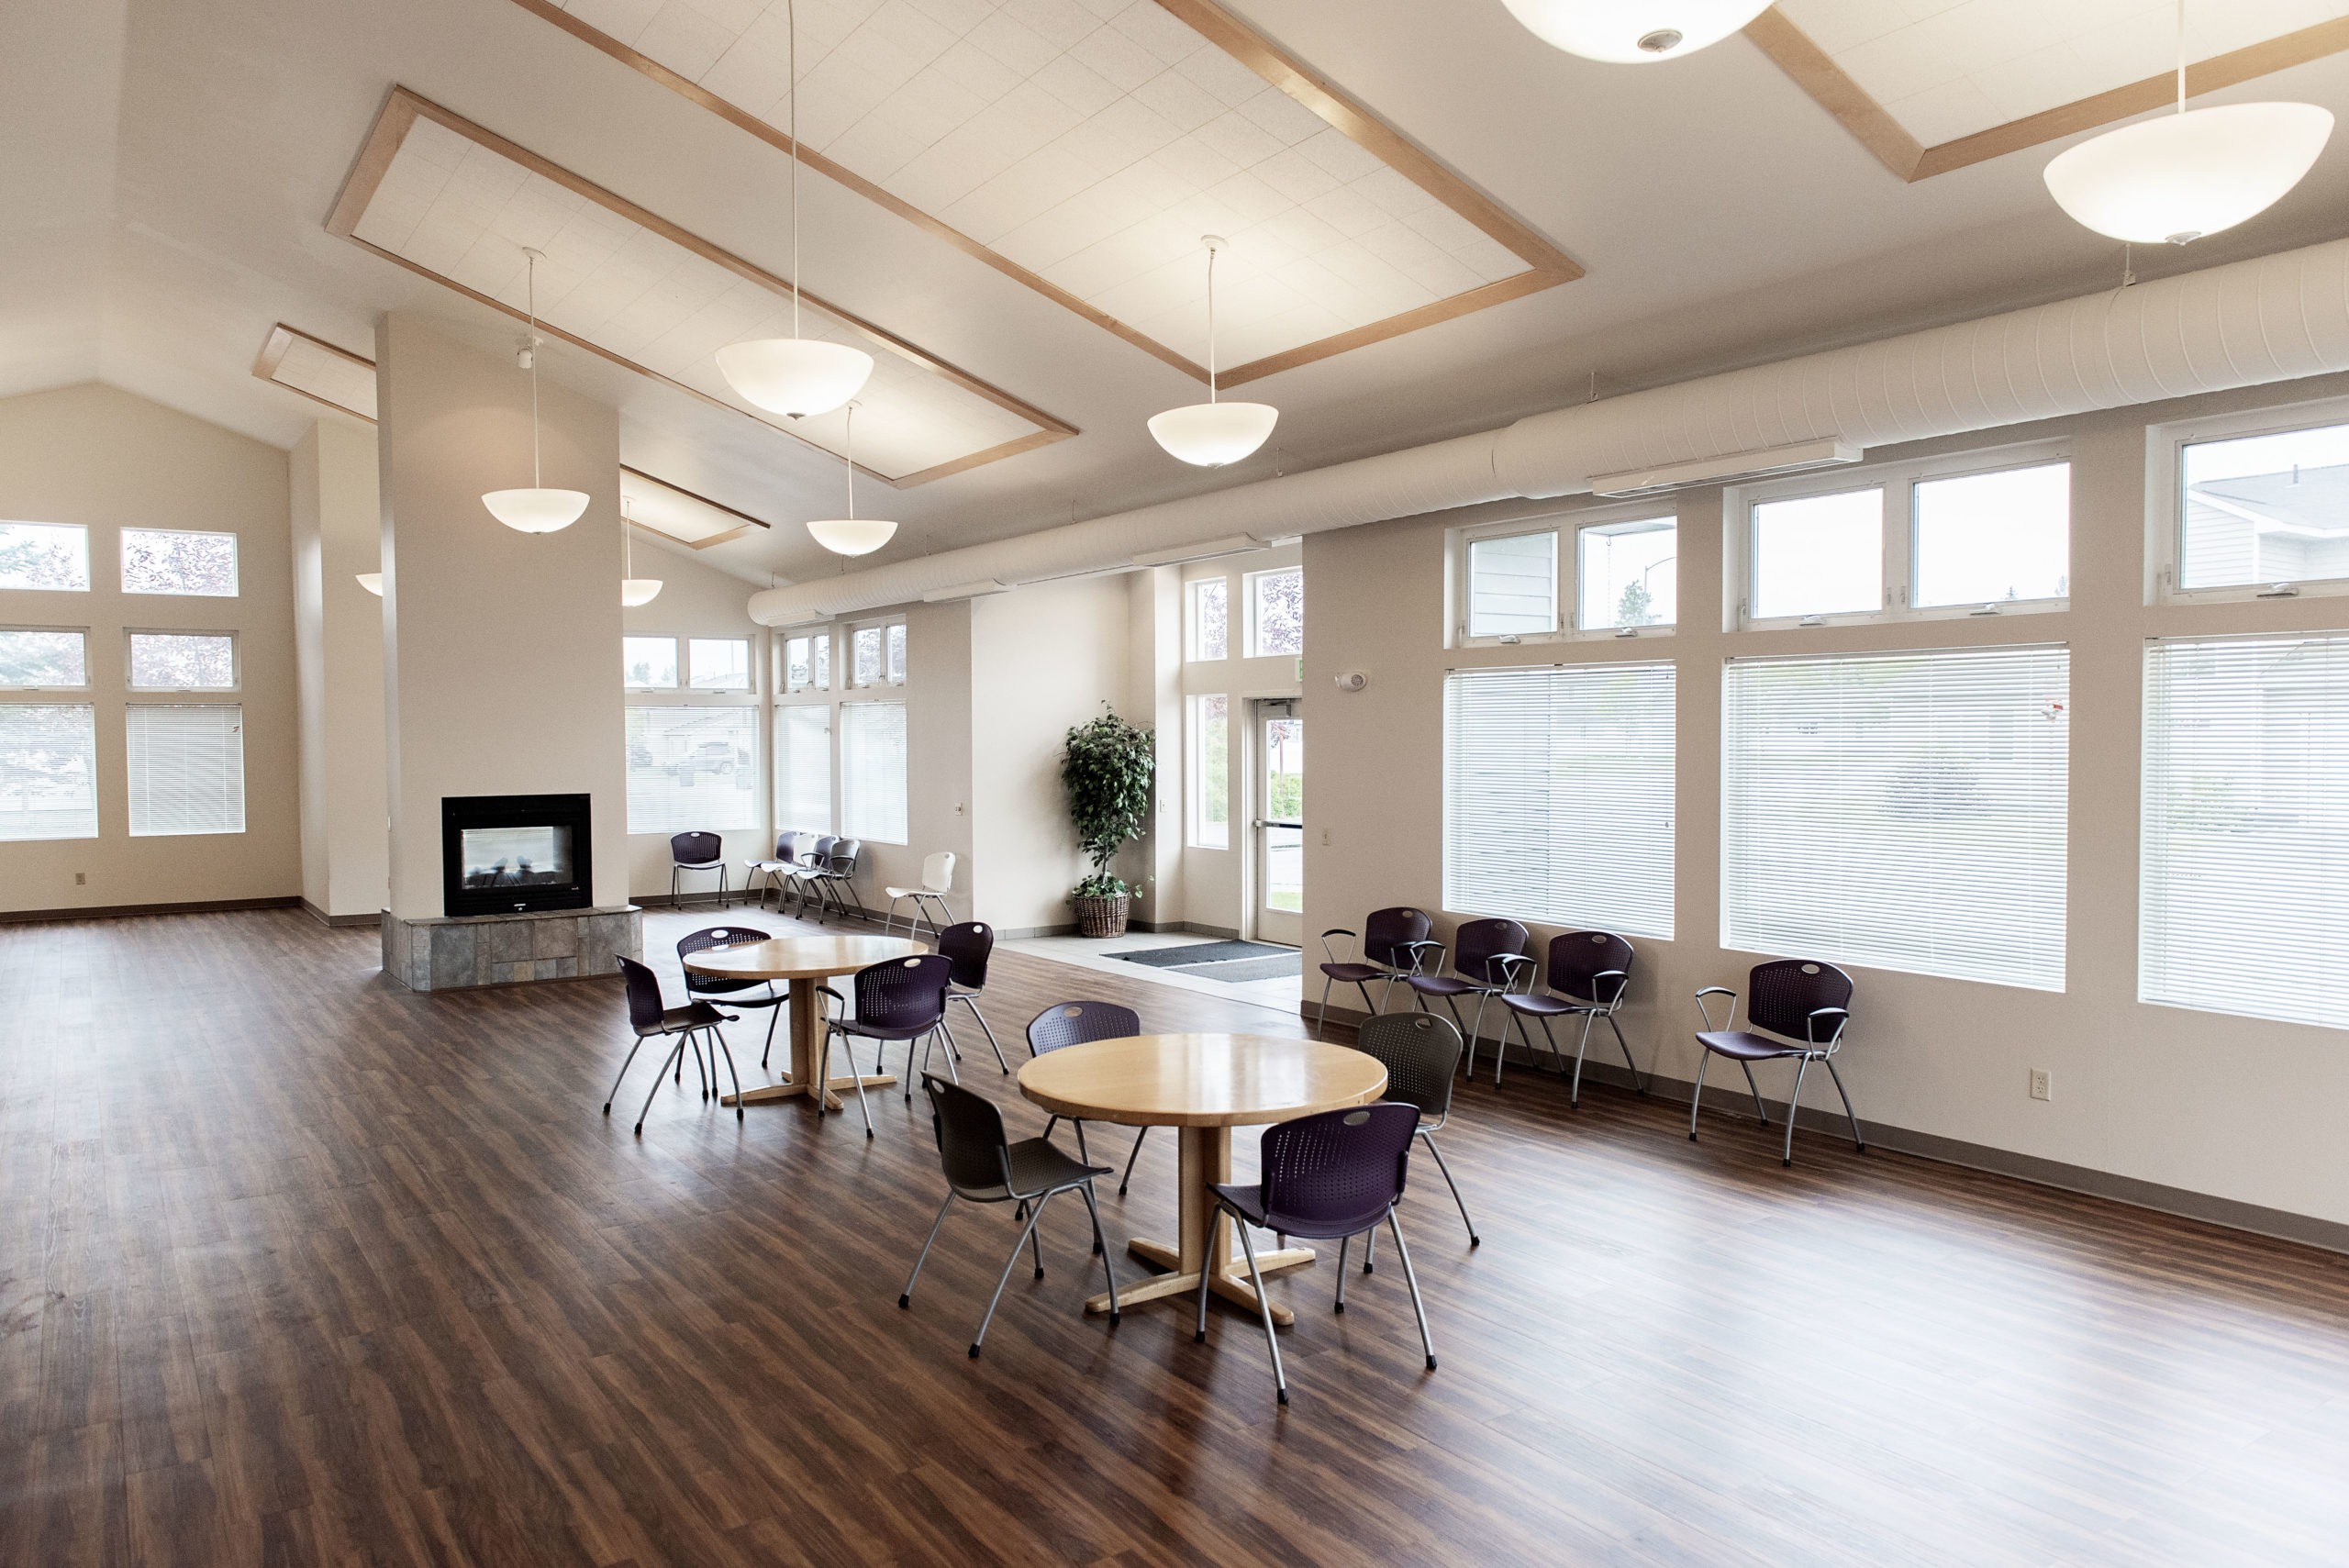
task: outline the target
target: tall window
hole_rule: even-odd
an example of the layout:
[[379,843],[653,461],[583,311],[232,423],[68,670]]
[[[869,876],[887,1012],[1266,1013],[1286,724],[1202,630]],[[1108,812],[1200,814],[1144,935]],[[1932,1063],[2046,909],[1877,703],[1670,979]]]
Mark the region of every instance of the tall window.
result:
[[232,690],[238,685],[234,635],[131,632],[128,637],[128,684],[133,690]]
[[1228,579],[1221,577],[1196,580],[1186,585],[1188,606],[1188,658],[1195,661],[1222,660],[1230,654]]
[[831,750],[830,706],[823,703],[780,706],[776,711],[776,825],[778,829],[824,833],[831,831]]
[[906,706],[900,701],[841,704],[841,832],[845,836],[885,843],[904,844],[907,838]]
[[246,830],[241,706],[234,704],[138,704],[127,707],[129,836],[180,836],[241,833]]
[[82,526],[8,521],[0,522],[0,589],[86,591],[90,588],[87,529]]
[[1303,581],[1301,568],[1252,574],[1247,577],[1250,608],[1250,655],[1253,657],[1298,655],[1304,651],[1303,612]]
[[1189,843],[1195,847],[1219,849],[1229,848],[1230,715],[1228,695],[1195,695],[1189,699],[1191,733],[1188,757]]
[[1558,667],[1454,672],[1445,683],[1443,895],[1447,909],[1666,939],[1674,934],[1675,675],[1670,662],[1616,662]]
[[79,630],[54,630],[29,628],[0,628],[0,687],[17,689],[80,688],[87,685],[86,634]]
[[646,833],[735,829],[759,826],[758,784],[760,746],[755,707],[629,706],[625,709],[629,832]]
[[2178,452],[2177,585],[2185,590],[2349,578],[2349,425],[2333,425],[2182,443]]
[[2337,1027],[2349,1025],[2349,636],[2157,642],[2147,649],[2143,794],[2140,998],[2147,1002]]
[[674,689],[680,684],[676,639],[671,637],[623,637],[623,684],[630,689]]
[[236,596],[239,591],[236,534],[124,528],[120,533],[123,589],[124,593],[209,596]]
[[2055,991],[2065,988],[2068,654],[2062,647],[1999,648],[1731,661],[1725,671],[1721,945],[1740,951],[1854,962],[1892,970]]
[[95,708],[89,704],[0,704],[0,840],[96,838],[97,827],[95,788]]
[[830,637],[829,633],[816,633],[789,638],[784,643],[784,688],[789,692],[829,689],[830,683]]
[[1557,532],[1552,530],[1475,539],[1468,546],[1468,634],[1475,637],[1538,634],[1557,630]]
[[751,686],[750,642],[744,639],[689,639],[688,652],[691,687],[699,690],[749,690]]

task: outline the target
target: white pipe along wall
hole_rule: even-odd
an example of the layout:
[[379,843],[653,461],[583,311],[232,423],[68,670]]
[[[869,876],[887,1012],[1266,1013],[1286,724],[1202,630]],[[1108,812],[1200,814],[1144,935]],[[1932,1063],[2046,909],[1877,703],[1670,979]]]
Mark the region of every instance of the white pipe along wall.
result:
[[2342,240],[1538,415],[1491,431],[753,595],[748,613],[763,625],[787,626],[918,599],[925,594],[993,579],[1007,585],[1121,568],[1245,532],[1269,540],[1511,498],[1542,499],[1591,492],[1593,477],[1753,453],[1834,439],[1864,449],[2349,370],[2349,240]]

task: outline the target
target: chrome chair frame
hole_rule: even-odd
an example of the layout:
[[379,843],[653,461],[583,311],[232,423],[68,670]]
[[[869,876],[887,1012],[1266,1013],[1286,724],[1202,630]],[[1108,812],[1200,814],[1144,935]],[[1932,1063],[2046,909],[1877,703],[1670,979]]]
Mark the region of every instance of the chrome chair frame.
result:
[[[1814,1061],[1825,1063],[1842,1098],[1858,1152],[1865,1153],[1865,1145],[1855,1111],[1832,1060],[1850,1020],[1849,1010],[1837,1006],[1809,1010],[1806,1016],[1806,1039],[1801,1049],[1790,1048],[1781,1054],[1798,1058],[1798,1072],[1788,1106],[1781,1166],[1791,1167],[1791,1148],[1802,1083],[1809,1065]],[[1724,1032],[1733,1026],[1740,994],[1731,987],[1708,986],[1695,994],[1707,1032]],[[1689,1141],[1698,1141],[1698,1118],[1706,1070],[1714,1051],[1700,1047],[1699,1071],[1692,1093]],[[1704,998],[1722,995],[1731,998],[1722,1030],[1714,1030]],[[1748,1062],[1740,1061],[1763,1126],[1772,1125]],[[1821,1042],[1815,1033],[1822,1018],[1833,1018],[1833,1028],[1828,1039]]]

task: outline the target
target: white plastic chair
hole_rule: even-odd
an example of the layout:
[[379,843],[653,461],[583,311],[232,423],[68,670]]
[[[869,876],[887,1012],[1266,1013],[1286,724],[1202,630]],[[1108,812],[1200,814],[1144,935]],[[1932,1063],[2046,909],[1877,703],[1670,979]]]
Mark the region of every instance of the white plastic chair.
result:
[[909,916],[908,935],[918,930],[919,917],[930,913],[930,906],[935,905],[936,912],[931,918],[933,936],[941,929],[941,916],[945,923],[952,923],[952,917],[944,896],[950,891],[956,857],[952,852],[940,851],[925,856],[919,887],[885,886],[884,891],[890,902],[885,920],[885,934],[893,928],[895,910],[900,901],[911,899],[915,909]]

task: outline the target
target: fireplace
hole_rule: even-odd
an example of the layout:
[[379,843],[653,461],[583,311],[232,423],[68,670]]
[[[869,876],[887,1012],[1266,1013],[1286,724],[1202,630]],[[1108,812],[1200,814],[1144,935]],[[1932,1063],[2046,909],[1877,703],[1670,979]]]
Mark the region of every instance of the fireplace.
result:
[[589,795],[579,794],[449,797],[442,798],[444,915],[451,917],[582,908],[591,905],[592,878]]

